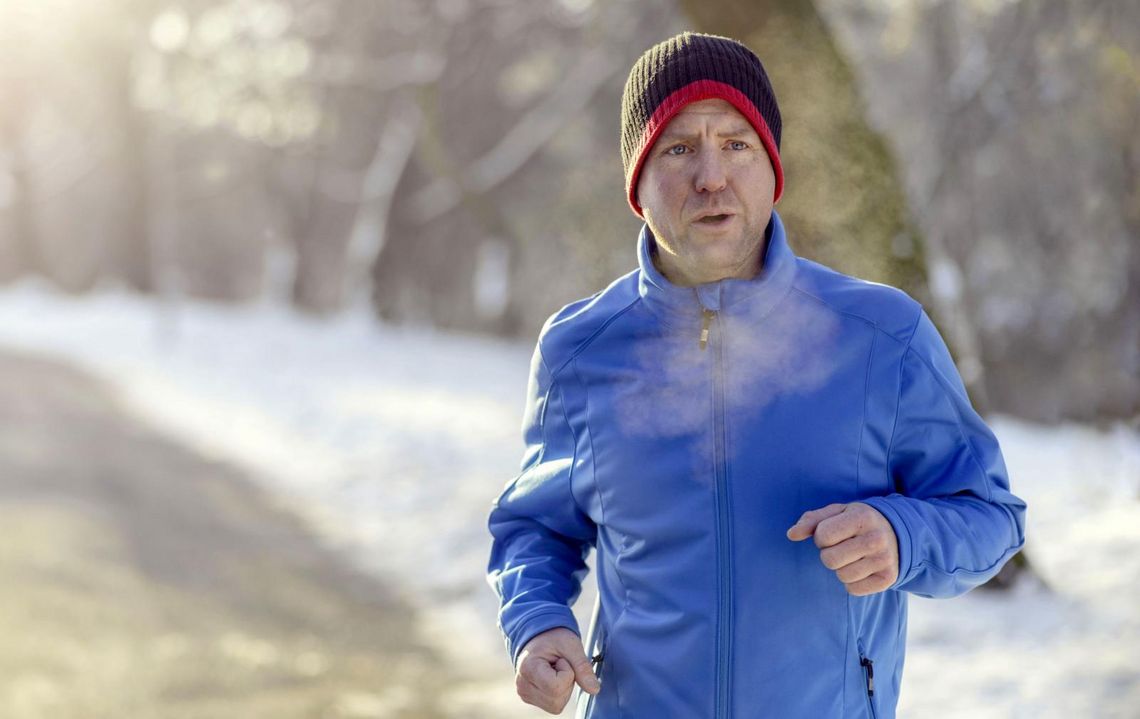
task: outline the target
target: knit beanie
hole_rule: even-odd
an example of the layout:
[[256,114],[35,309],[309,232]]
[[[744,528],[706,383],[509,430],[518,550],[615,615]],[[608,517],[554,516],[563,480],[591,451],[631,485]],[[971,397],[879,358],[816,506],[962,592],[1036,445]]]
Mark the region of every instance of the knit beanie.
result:
[[743,44],[725,37],[685,32],[655,45],[645,52],[632,67],[624,89],[621,112],[621,147],[628,201],[634,212],[642,217],[642,210],[636,196],[638,180],[645,157],[671,119],[686,105],[705,99],[720,98],[732,104],[755,128],[770,159],[775,175],[774,202],[782,195],[784,179],[779,154],[781,120],[777,102],[767,75],[759,58]]

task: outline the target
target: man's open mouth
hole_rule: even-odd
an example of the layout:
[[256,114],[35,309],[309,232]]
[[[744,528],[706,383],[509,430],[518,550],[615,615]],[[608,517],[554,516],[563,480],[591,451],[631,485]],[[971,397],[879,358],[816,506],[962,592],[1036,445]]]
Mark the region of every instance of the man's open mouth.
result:
[[730,214],[717,214],[715,215],[707,215],[697,220],[699,224],[714,225],[719,224],[728,220],[734,215]]

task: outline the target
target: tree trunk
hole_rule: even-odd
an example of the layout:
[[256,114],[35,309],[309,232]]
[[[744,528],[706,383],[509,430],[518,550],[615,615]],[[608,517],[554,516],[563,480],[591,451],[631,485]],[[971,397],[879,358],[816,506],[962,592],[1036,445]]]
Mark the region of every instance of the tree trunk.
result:
[[19,78],[4,78],[0,88],[0,146],[8,156],[9,185],[6,212],[8,216],[9,241],[0,258],[0,279],[10,279],[25,273],[39,272],[42,265],[38,250],[38,243],[32,204],[33,194],[27,160],[22,148],[22,114],[29,96],[23,92]]
[[150,233],[149,163],[147,153],[150,132],[149,119],[135,104],[133,100],[131,54],[133,48],[125,42],[108,48],[112,58],[108,81],[113,95],[108,106],[117,115],[110,124],[119,130],[119,154],[117,166],[122,179],[122,195],[119,199],[122,211],[121,238],[117,248],[115,267],[129,287],[144,293],[153,293],[156,288]]

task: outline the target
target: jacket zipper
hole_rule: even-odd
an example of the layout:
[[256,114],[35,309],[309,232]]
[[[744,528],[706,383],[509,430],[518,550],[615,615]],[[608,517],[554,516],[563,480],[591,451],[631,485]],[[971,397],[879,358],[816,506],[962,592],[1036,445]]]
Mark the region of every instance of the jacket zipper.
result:
[[710,332],[710,325],[711,321],[716,314],[715,311],[708,309],[704,309],[702,313],[702,326],[700,334],[699,343],[700,349],[704,350],[707,346]]
[[[730,506],[726,476],[724,438],[724,394],[723,367],[724,337],[722,332],[715,346],[714,373],[714,429],[717,517],[718,585],[718,608],[717,631],[718,691],[716,699],[716,718],[725,719],[732,715],[731,706],[732,633],[731,628],[732,605],[731,586]],[[709,343],[710,326],[717,313],[713,310],[704,309],[702,313],[702,327],[700,337],[700,347],[703,351]]]
[[876,717],[874,705],[874,678],[873,661],[860,652],[860,664],[863,668],[866,681],[866,697],[869,716],[873,719]]

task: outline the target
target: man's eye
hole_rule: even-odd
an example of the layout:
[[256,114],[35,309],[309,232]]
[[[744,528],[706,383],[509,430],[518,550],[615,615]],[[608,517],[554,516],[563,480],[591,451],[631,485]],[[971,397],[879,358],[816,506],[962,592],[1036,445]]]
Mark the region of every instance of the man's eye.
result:
[[741,141],[732,141],[729,146],[734,150],[743,150],[748,149],[749,146],[748,143]]
[[666,150],[666,154],[673,155],[680,155],[685,153],[689,149],[684,145],[674,145]]

